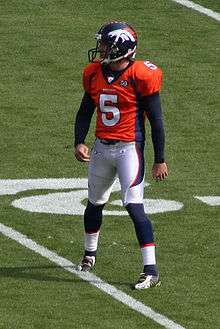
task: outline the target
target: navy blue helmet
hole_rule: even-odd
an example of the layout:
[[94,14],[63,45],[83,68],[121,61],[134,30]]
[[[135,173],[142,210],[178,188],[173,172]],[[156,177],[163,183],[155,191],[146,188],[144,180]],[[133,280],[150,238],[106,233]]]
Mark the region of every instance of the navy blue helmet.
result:
[[[116,62],[124,58],[129,58],[132,60],[134,60],[136,54],[137,42],[137,35],[134,29],[129,25],[125,22],[117,21],[112,21],[103,25],[99,30],[95,37],[97,41],[96,48],[93,48],[88,51],[89,62],[94,62],[98,60],[104,63]],[[100,46],[105,44],[105,53],[100,52]],[[97,58],[97,54],[99,55],[99,59]]]

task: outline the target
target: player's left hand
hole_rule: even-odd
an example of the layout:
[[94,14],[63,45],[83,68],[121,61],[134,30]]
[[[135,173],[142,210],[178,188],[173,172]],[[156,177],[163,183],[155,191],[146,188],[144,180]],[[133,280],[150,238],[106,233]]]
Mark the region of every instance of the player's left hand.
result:
[[154,163],[153,167],[152,168],[152,174],[153,178],[157,181],[161,181],[165,179],[168,175],[168,170],[167,165],[164,161],[164,163]]

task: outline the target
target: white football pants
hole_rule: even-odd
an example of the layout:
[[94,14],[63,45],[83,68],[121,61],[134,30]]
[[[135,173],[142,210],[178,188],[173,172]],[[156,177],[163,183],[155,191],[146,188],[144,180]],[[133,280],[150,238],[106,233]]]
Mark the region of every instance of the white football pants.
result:
[[91,158],[89,163],[88,182],[88,197],[90,202],[95,205],[105,204],[108,200],[112,190],[113,185],[117,176],[119,179],[121,187],[121,196],[124,207],[125,206],[130,203],[143,203],[144,179],[144,167],[143,152],[140,152],[135,142],[119,142],[114,145],[105,145],[97,138],[91,153]]

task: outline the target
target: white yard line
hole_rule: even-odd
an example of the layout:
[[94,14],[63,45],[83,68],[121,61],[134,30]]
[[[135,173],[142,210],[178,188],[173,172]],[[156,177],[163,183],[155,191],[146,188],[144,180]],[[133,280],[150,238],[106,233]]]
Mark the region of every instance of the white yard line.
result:
[[152,309],[130,296],[111,285],[105,282],[98,277],[91,273],[87,272],[81,272],[77,270],[77,266],[70,261],[64,258],[44,247],[38,244],[34,241],[28,238],[24,235],[13,229],[0,223],[0,232],[4,235],[40,255],[48,259],[52,262],[63,268],[63,269],[72,273],[96,287],[127,306],[159,324],[165,328],[170,329],[185,329],[185,328],[169,319],[165,316],[161,314],[156,312]]
[[209,9],[197,4],[192,1],[184,0],[172,0],[172,1],[182,5],[188,8],[192,9],[210,17],[218,21],[220,21],[220,13],[214,11],[210,9]]

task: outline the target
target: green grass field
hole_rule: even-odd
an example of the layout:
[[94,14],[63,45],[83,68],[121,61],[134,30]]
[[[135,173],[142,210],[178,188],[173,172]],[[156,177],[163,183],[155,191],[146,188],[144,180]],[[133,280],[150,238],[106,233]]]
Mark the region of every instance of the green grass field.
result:
[[[219,152],[220,62],[220,23],[211,18],[178,5],[169,0],[109,1],[32,0],[6,1],[0,0],[0,54],[1,68],[0,91],[0,179],[51,178],[82,178],[87,176],[87,167],[73,158],[73,123],[82,95],[82,71],[87,62],[87,50],[95,45],[94,34],[105,21],[112,19],[127,20],[137,31],[139,38],[138,59],[150,59],[164,70],[164,83],[161,95],[163,106],[167,140],[166,153],[170,174],[167,180],[161,184],[153,182],[150,175],[153,156],[149,130],[146,152],[146,179],[151,185],[145,189],[145,198],[177,200],[185,205],[180,211],[151,214],[157,245],[157,255],[162,284],[161,288],[138,292],[131,290],[130,286],[137,278],[142,268],[141,259],[132,224],[127,216],[105,216],[103,225],[97,264],[94,272],[97,276],[179,324],[188,329],[220,329],[219,304],[218,256],[219,244],[219,206],[210,206],[194,198],[194,196],[220,196]],[[79,329],[158,329],[162,326],[125,306],[84,281],[10,239],[0,233],[0,271],[1,283],[0,306],[0,329],[42,329],[46,328]],[[15,195],[0,195],[0,223],[9,226],[74,263],[80,261],[83,251],[83,227],[82,216],[31,212],[13,207],[11,203],[16,199],[57,192],[70,192],[71,188],[49,191],[43,188],[19,192]],[[220,12],[220,5],[215,0],[199,0],[199,4]],[[87,141],[92,146],[94,130],[94,120]],[[118,206],[108,205],[107,210],[123,210]],[[118,193],[112,193],[111,200],[118,199]]]

